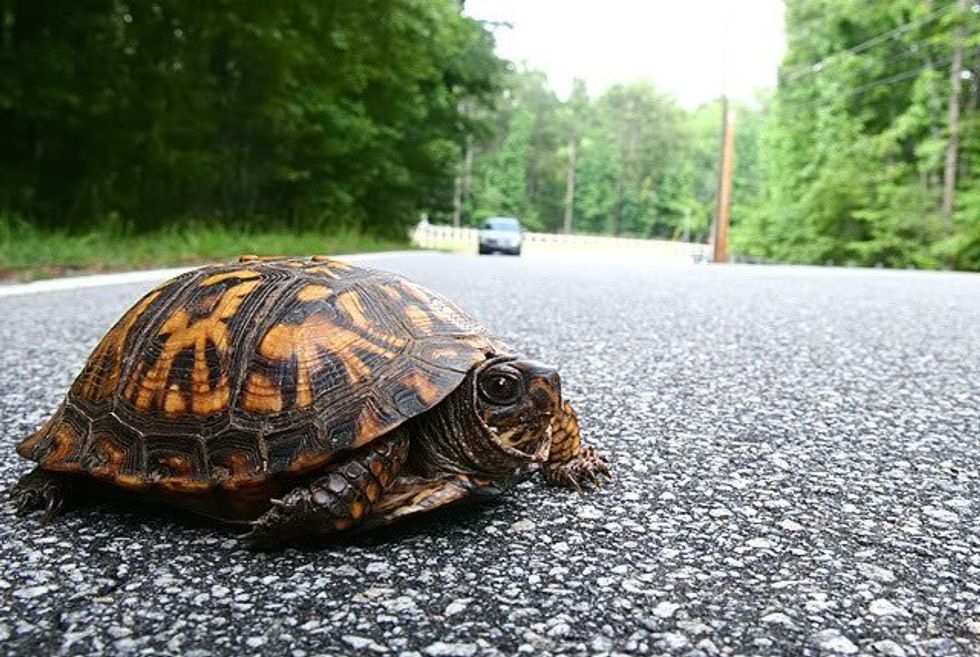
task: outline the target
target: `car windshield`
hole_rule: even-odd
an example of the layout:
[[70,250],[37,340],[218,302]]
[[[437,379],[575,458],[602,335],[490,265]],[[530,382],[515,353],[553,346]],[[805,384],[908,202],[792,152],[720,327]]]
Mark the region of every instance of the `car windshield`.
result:
[[487,220],[484,226],[484,230],[490,230],[514,232],[520,232],[520,221],[514,218],[492,218]]

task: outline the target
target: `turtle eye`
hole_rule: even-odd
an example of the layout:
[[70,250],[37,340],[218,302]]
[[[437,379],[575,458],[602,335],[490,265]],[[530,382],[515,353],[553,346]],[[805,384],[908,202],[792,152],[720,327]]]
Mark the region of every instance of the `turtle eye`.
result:
[[516,401],[521,393],[521,386],[520,375],[513,370],[498,368],[485,374],[481,379],[479,387],[480,396],[487,402],[498,405],[510,404]]

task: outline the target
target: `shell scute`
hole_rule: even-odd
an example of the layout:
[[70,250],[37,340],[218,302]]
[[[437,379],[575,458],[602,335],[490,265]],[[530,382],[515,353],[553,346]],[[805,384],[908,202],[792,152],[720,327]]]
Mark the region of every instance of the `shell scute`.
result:
[[[225,411],[230,400],[232,383],[227,365],[240,337],[230,321],[238,316],[247,298],[261,286],[260,280],[239,280],[240,272],[234,272],[237,277],[222,277],[222,273],[209,276],[203,280],[220,279],[211,283],[198,285],[183,302],[182,306],[172,310],[155,332],[143,351],[139,366],[132,372],[125,388],[127,400],[141,412],[162,411],[167,417],[189,413],[204,416]],[[207,360],[210,351],[211,365]]]
[[230,488],[234,488],[251,483],[263,472],[267,462],[266,448],[262,440],[257,434],[246,431],[231,429],[211,438],[207,442],[208,462],[209,466],[208,477],[215,484]]
[[155,290],[145,296],[119,320],[101,341],[89,359],[85,367],[73,386],[73,391],[77,396],[94,401],[102,401],[112,396],[116,389],[122,372],[123,360],[126,354],[127,342],[137,322],[146,315],[147,311],[161,295],[162,290]]
[[300,471],[321,465],[331,459],[329,451],[322,449],[318,428],[314,425],[305,425],[297,429],[266,437],[265,441],[268,447],[267,453],[269,461],[269,466],[272,471],[281,472],[291,470]]
[[480,334],[484,332],[475,321],[446,299],[412,282],[403,279],[393,282],[388,294],[399,306],[400,316],[408,329],[416,338],[423,338],[436,335],[467,335]]
[[244,269],[246,270],[239,270],[223,271],[206,277],[199,282],[202,287],[207,287],[228,280],[237,280],[239,281],[258,278],[261,276],[259,272],[252,270]]
[[36,461],[46,468],[62,471],[79,471],[85,469],[85,451],[87,447],[91,423],[82,411],[71,403],[64,403],[52,418],[37,432],[22,442],[17,449],[22,456]]
[[205,490],[208,486],[207,458],[200,440],[193,436],[149,436],[144,439],[146,461],[144,475],[147,483],[156,484],[168,490],[180,492],[189,492]]
[[116,422],[110,415],[94,421],[91,428],[91,439],[86,450],[85,458],[88,465],[87,469],[92,476],[130,488],[138,488],[146,485],[146,464],[143,439],[141,435],[131,428]]

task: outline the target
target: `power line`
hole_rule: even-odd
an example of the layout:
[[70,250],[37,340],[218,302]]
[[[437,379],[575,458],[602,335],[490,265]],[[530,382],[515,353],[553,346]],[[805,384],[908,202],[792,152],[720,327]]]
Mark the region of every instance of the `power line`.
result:
[[913,44],[911,47],[884,59],[873,60],[874,62],[882,66],[914,56],[922,54],[925,46],[920,47],[918,44]]
[[[914,77],[922,71],[928,68],[939,68],[948,64],[953,60],[950,58],[938,63],[926,64],[877,80],[845,90],[835,95],[837,97],[848,97],[880,86],[884,86],[896,83]],[[795,105],[789,102],[787,106],[797,110],[805,109],[828,102],[827,98],[823,98]]]
[[[914,44],[911,47],[891,56],[882,59],[866,60],[865,64],[878,66],[884,68],[889,68],[887,65],[919,55],[923,53],[924,48]],[[936,64],[927,61],[923,66],[914,70],[922,70],[922,68],[935,67],[943,66],[943,63]],[[795,81],[791,84],[787,81],[782,81],[779,88],[783,89],[795,86]]]
[[808,65],[802,65],[796,68],[799,72],[787,72],[787,81],[793,81],[820,72],[833,59],[846,54],[857,54],[891,38],[923,24],[945,13],[958,8],[954,3],[934,10],[918,18],[908,22],[847,49],[833,53],[823,59]]
[[908,22],[847,49],[833,53],[823,59],[809,65],[802,65],[798,67],[799,73],[788,73],[787,77],[792,81],[821,71],[830,60],[845,54],[857,54],[891,38],[923,24],[957,7],[956,5],[948,5],[932,11],[917,19]]
[[927,68],[934,66],[939,67],[947,65],[950,60],[933,65],[927,64],[869,83],[855,87],[847,91],[846,95],[853,95],[877,87],[891,84],[911,78]]
[[[894,55],[881,59],[865,60],[866,67],[875,66],[886,69],[891,67],[887,65],[904,60],[922,53],[922,49],[914,45]],[[781,85],[783,89],[791,85],[784,81]],[[936,64],[925,63],[924,67],[932,66],[936,66]]]

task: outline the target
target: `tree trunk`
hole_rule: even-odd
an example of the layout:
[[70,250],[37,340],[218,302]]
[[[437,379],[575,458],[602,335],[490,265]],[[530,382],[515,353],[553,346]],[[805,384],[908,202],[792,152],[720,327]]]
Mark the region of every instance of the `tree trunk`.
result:
[[461,176],[457,175],[454,180],[453,211],[452,221],[453,223],[453,227],[458,228],[461,224],[461,207],[462,185],[462,181]]
[[566,234],[572,234],[572,229],[574,198],[575,176],[577,140],[575,135],[571,135],[568,143],[569,151],[569,156],[566,173],[566,188],[564,208],[564,219],[563,232]]
[[974,51],[973,59],[975,64],[972,74],[972,85],[966,106],[966,115],[971,116],[978,106],[978,101],[980,101],[980,47],[977,47]]
[[[955,194],[959,140],[959,136],[961,128],[960,115],[960,103],[961,81],[963,66],[963,52],[964,30],[961,22],[956,32],[956,40],[954,53],[950,71],[949,123],[949,139],[946,155],[944,173],[944,181],[942,203],[942,213],[947,219],[951,219],[955,208]],[[968,16],[968,9],[967,0],[959,0],[958,4],[961,12],[960,20],[965,21]]]
[[612,220],[611,233],[614,236],[618,236],[621,217],[622,202],[624,189],[623,176],[621,175],[617,181],[615,189],[616,189],[616,195]]
[[466,149],[464,163],[464,168],[462,176],[462,188],[461,193],[462,199],[462,203],[466,203],[470,200],[472,192],[472,173],[474,158],[474,141],[472,135],[467,135],[466,144]]
[[[972,59],[975,63],[972,72],[970,91],[967,98],[963,114],[968,117],[973,117],[976,113],[980,99],[980,47],[974,48]],[[977,121],[968,121],[961,135],[966,143],[972,143],[971,140],[976,131]],[[967,158],[959,158],[959,177],[967,177],[970,164]]]
[[633,190],[638,187],[637,179],[639,178],[636,161],[637,144],[638,140],[635,107],[630,103],[624,113],[626,117],[626,138],[625,151],[623,156],[624,162],[622,173],[617,185],[616,206],[613,236],[619,236],[622,230],[622,215],[624,195],[627,183]]
[[[930,166],[927,171],[923,171],[920,177],[923,188],[930,197],[938,185],[938,170]],[[936,87],[932,84],[928,105],[931,116],[938,119],[943,104],[941,95]],[[931,75],[935,70],[935,64],[928,48],[922,48],[924,55],[924,64]],[[941,138],[941,128],[937,121],[932,121],[930,127],[930,134],[932,139],[938,142]],[[929,13],[934,10],[933,0],[923,0]]]

